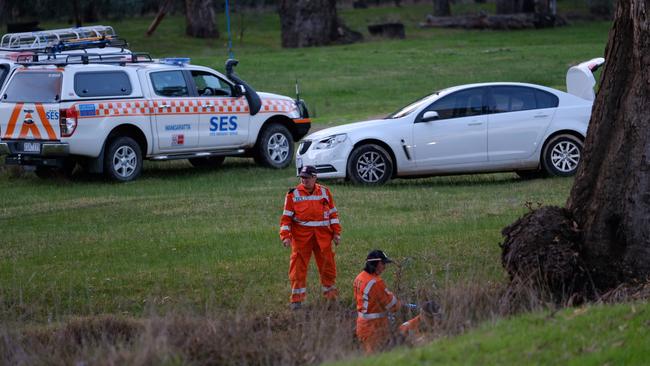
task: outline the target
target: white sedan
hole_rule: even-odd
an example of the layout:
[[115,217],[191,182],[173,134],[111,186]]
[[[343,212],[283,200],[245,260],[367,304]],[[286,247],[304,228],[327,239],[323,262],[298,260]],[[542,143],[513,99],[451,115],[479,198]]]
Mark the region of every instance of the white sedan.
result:
[[296,158],[296,168],[309,164],[316,167],[319,179],[344,178],[360,184],[383,184],[391,178],[490,172],[514,171],[524,178],[548,174],[558,176],[574,175],[580,161],[594,97],[594,71],[605,61],[600,57],[570,68],[567,74],[567,92],[532,84],[507,82],[472,84],[448,88],[422,98],[383,119],[353,123],[320,130],[307,136],[300,144]]

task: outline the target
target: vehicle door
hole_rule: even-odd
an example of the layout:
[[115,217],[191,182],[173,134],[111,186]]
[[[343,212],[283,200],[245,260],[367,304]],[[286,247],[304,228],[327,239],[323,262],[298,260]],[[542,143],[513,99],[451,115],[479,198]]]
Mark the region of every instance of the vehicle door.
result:
[[17,71],[9,81],[2,96],[0,107],[0,131],[2,140],[20,140],[15,147],[18,153],[35,154],[40,154],[41,142],[46,141],[59,140],[60,136],[59,117],[59,104],[63,75],[60,70],[50,69],[27,70]]
[[201,106],[199,122],[199,146],[206,149],[236,147],[245,144],[248,138],[250,117],[248,105],[245,96],[236,97],[232,86],[215,74],[201,70],[192,70],[191,74]]
[[155,130],[160,151],[174,151],[198,148],[199,101],[190,86],[191,82],[189,75],[182,70],[153,71],[149,75],[153,89],[152,108],[155,118]]
[[503,86],[490,86],[490,113],[488,117],[488,160],[493,161],[520,160],[528,158],[534,153],[540,143],[544,133],[552,120],[556,108],[558,104],[558,98],[550,93],[536,88],[521,86]]
[[[413,127],[414,154],[418,168],[425,168],[447,165],[478,163],[487,161],[487,102],[486,87],[477,87],[454,92],[437,100],[418,114]],[[437,118],[432,120],[422,119],[426,112],[437,112]]]

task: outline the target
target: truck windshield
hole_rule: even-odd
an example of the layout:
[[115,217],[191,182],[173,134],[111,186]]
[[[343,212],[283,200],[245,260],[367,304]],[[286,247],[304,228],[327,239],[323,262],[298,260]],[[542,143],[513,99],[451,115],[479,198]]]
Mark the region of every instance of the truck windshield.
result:
[[18,72],[11,80],[7,88],[3,97],[3,102],[45,103],[54,103],[59,101],[62,81],[62,75],[60,72],[48,71],[30,72]]

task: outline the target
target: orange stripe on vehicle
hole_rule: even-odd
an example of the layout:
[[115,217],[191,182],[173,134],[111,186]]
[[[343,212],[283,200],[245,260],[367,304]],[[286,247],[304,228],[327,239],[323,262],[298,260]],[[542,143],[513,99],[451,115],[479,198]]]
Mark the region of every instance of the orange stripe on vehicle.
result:
[[19,136],[19,138],[23,139],[27,137],[28,132],[31,132],[32,136],[36,139],[41,139],[41,135],[40,132],[37,127],[34,123],[31,124],[23,123]]
[[14,132],[15,126],[19,115],[24,103],[17,103],[14,108],[12,112],[6,132],[4,138],[6,139],[10,139]]
[[43,125],[44,126],[47,133],[49,139],[52,140],[56,140],[56,135],[48,119],[47,119],[45,111],[42,104],[38,103],[37,105],[36,103],[36,109]]
[[311,119],[309,118],[305,118],[301,119],[293,119],[294,123],[311,123]]

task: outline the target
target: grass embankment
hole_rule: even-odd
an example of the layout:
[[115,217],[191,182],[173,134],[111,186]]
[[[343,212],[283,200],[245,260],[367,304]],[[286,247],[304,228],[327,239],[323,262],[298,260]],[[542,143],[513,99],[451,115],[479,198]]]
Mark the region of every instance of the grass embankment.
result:
[[335,363],[339,366],[348,365],[362,366],[367,365],[379,366],[398,365],[404,366],[419,365],[518,365],[526,364],[545,365],[645,365],[650,363],[650,356],[647,352],[649,344],[647,332],[650,325],[650,306],[646,303],[633,303],[608,306],[601,305],[566,309],[556,313],[546,312],[535,313],[487,324],[474,331],[458,337],[436,340],[428,345],[413,349],[402,349],[378,356],[363,359],[359,358],[347,362]]

